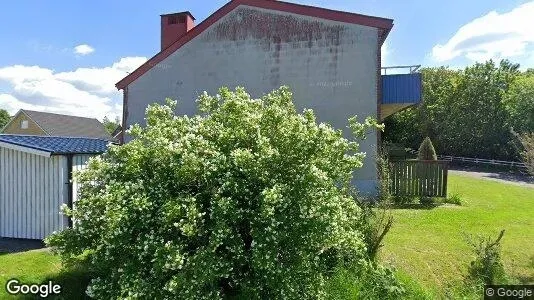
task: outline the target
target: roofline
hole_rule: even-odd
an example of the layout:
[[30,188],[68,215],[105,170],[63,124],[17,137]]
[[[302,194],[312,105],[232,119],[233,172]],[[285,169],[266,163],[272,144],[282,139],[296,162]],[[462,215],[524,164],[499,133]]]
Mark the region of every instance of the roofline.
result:
[[[2,147],[24,152],[43,156],[48,157],[55,155],[80,155],[97,154],[101,154],[105,152],[71,152],[67,153],[61,152],[55,152],[50,150],[46,148],[29,145],[28,144],[11,141],[0,140],[0,147]],[[0,138],[3,136],[19,136],[28,137],[51,138],[63,138],[72,139],[76,138],[89,139],[103,141],[113,144],[118,144],[111,141],[104,139],[97,138],[75,137],[51,136],[22,135],[14,134],[0,134]]]
[[107,139],[103,138],[92,137],[78,136],[49,136],[51,135],[45,136],[36,135],[24,134],[15,134],[2,133],[0,134],[0,138],[3,136],[14,136],[29,137],[48,138],[55,138],[74,139],[91,139],[95,140],[106,141],[111,142]]
[[41,111],[33,110],[29,110],[21,109],[22,111],[27,112],[33,112],[46,114],[64,116],[78,118],[86,119],[91,120],[96,120],[101,123],[97,118],[87,117],[75,115],[62,114],[58,113]]
[[220,8],[215,12],[189,31],[183,36],[168,47],[161,51],[117,83],[116,86],[119,90],[123,89],[187,43],[209,28],[212,25],[239,6],[243,5],[273,10],[282,11],[295,14],[348,23],[357,24],[377,28],[384,32],[383,37],[379,42],[380,46],[385,40],[390,31],[393,26],[393,20],[391,19],[377,17],[328,9],[273,0],[268,1],[264,0],[232,0]]
[[166,14],[162,14],[160,15],[161,17],[166,16],[180,15],[185,14],[189,15],[193,20],[196,20],[194,16],[192,15],[190,11],[184,11],[182,12],[170,13]]
[[2,129],[0,132],[0,134],[5,134],[3,133],[6,128],[22,113],[29,119],[39,127],[45,134],[49,135],[49,133],[40,126],[42,125],[39,124],[28,115],[24,109],[19,109],[19,110],[11,119]]
[[[28,113],[23,109],[19,110],[25,114],[23,115],[25,115],[37,125],[43,132],[49,136],[50,136],[50,133],[44,129],[41,125],[28,115]],[[39,111],[35,111],[33,112],[37,112]]]
[[50,154],[52,155],[50,156],[60,156],[77,155],[100,155],[106,153],[104,152],[79,152],[73,153],[71,152],[67,153],[59,152],[55,152]]
[[52,152],[43,148],[37,147],[33,147],[10,141],[0,141],[0,147],[2,147],[27,153],[34,154],[42,156],[49,157],[52,155]]

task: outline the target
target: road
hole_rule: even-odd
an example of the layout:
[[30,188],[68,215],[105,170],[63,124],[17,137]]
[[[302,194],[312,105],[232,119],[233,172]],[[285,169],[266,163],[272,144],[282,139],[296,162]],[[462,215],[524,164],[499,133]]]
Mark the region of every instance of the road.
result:
[[496,181],[511,184],[532,188],[534,188],[534,177],[519,174],[515,174],[507,172],[490,172],[480,171],[461,169],[457,169],[453,170],[450,170],[449,173],[455,175],[466,176]]

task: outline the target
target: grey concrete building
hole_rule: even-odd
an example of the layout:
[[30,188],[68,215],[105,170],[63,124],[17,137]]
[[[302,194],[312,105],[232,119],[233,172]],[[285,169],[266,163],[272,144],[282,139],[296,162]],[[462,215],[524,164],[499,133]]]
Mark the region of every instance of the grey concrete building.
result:
[[[309,108],[314,110],[320,121],[329,123],[348,132],[347,120],[357,114],[362,120],[368,115],[378,119],[417,102],[420,97],[405,97],[397,79],[414,82],[420,93],[420,76],[410,78],[402,77],[390,78],[391,87],[387,87],[390,97],[384,101],[380,49],[393,25],[393,20],[271,0],[232,0],[195,27],[193,15],[189,12],[161,15],[161,52],[116,84],[117,88],[123,91],[123,128],[128,128],[133,124],[144,124],[144,115],[147,105],[156,102],[163,103],[166,97],[179,100],[177,114],[196,114],[195,99],[204,91],[214,95],[221,86],[232,88],[243,85],[253,97],[258,97],[286,84],[292,89],[297,109]],[[362,144],[362,150],[368,154],[364,166],[355,174],[356,184],[361,191],[373,193],[377,184],[377,175],[375,159],[379,134],[375,131]]]

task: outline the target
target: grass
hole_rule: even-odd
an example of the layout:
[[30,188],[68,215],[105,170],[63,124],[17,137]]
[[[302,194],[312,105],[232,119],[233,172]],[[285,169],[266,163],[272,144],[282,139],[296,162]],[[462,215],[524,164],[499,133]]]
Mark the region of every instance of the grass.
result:
[[451,205],[444,205],[429,209],[394,209],[395,224],[386,238],[384,247],[381,254],[381,260],[392,264],[419,282],[426,288],[431,289],[444,296],[448,288],[459,283],[467,273],[467,266],[474,256],[466,242],[466,234],[480,234],[497,236],[501,229],[506,230],[502,243],[502,253],[506,271],[516,283],[534,284],[534,229],[534,216],[534,189],[481,179],[458,176],[449,176],[449,195],[460,195],[463,206]]
[[62,270],[60,259],[47,250],[32,250],[32,251],[10,254],[0,254],[0,299],[33,299],[33,297],[16,297],[8,295],[5,289],[6,282],[10,279],[15,278],[21,282],[26,284],[33,283],[42,283],[50,280],[62,286],[62,292],[60,297],[49,297],[49,299],[84,299],[85,295],[84,292],[89,279],[83,271],[75,270]]

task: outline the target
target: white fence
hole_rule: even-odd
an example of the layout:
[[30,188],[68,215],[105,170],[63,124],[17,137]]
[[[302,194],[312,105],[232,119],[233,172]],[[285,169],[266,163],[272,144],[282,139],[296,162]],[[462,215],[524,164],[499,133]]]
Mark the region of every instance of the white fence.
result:
[[[477,158],[461,157],[441,155],[437,155],[438,159],[453,162],[465,162],[483,164],[514,167],[525,169],[527,168],[525,164],[521,162],[510,161],[506,161],[491,159],[483,159]],[[407,152],[417,155],[419,151],[410,148]]]
[[494,165],[505,166],[522,168],[526,168],[526,165],[524,163],[511,161],[506,161],[491,159],[470,158],[464,157],[446,156],[442,155],[438,155],[438,158],[442,160],[451,161],[476,163]]

